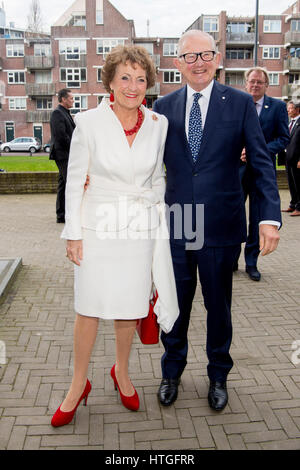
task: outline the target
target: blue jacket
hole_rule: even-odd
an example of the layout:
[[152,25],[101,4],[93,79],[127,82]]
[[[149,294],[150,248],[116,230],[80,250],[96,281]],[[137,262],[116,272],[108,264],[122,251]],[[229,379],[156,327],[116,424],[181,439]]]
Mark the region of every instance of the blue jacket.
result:
[[[254,170],[260,211],[260,220],[275,220],[281,222],[280,201],[272,161],[266,145],[252,97],[244,92],[214,82],[207,114],[199,156],[196,164],[194,164],[186,136],[185,127],[186,86],[155,101],[154,110],[168,117],[169,124],[164,157],[167,173],[167,183],[165,201],[170,206],[177,203],[184,211],[184,204],[193,205],[204,204],[204,244],[208,246],[226,246],[239,244],[246,240],[246,222],[244,198],[239,173],[241,151],[246,146],[248,162]],[[174,241],[175,228],[171,217],[170,236]],[[183,237],[175,243],[186,243],[183,229]]]

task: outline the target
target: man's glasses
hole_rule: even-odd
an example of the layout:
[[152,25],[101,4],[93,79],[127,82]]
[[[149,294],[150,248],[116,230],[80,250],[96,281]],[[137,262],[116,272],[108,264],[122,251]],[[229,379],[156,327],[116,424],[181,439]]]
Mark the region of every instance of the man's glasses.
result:
[[215,51],[203,51],[205,52],[193,53],[188,53],[180,55],[179,58],[181,58],[183,57],[185,62],[189,64],[194,63],[196,62],[199,56],[200,56],[201,60],[205,62],[208,62],[213,60],[216,53]]
[[260,86],[264,85],[265,83],[266,85],[266,82],[258,80],[251,80],[247,82],[251,85],[255,85],[256,84]]

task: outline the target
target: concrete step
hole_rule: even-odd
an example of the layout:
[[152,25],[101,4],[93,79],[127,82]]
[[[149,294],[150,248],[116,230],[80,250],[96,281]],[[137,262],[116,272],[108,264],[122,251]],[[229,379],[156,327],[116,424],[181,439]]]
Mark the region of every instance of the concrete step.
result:
[[16,275],[20,269],[22,265],[22,258],[18,257],[13,259],[4,258],[0,258],[0,303],[3,301]]

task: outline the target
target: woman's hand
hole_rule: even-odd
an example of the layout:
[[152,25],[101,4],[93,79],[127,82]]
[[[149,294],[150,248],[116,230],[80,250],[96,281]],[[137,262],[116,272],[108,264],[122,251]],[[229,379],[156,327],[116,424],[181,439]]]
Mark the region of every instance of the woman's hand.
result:
[[80,266],[80,260],[84,259],[83,258],[83,255],[82,240],[67,240],[66,250],[67,254],[66,255],[69,259],[70,261],[79,266]]

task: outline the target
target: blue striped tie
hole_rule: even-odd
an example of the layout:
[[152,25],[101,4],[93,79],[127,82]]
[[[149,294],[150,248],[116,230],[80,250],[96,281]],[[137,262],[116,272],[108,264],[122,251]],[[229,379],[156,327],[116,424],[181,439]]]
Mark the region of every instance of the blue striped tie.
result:
[[199,153],[203,132],[202,127],[202,119],[200,107],[198,102],[200,97],[203,96],[199,93],[194,93],[194,99],[190,114],[189,121],[189,127],[188,140],[192,154],[194,163],[197,161]]

